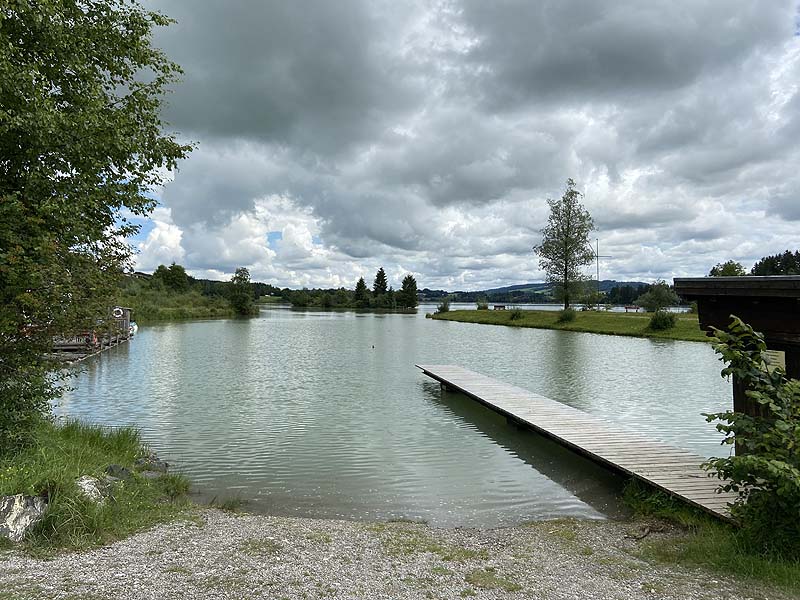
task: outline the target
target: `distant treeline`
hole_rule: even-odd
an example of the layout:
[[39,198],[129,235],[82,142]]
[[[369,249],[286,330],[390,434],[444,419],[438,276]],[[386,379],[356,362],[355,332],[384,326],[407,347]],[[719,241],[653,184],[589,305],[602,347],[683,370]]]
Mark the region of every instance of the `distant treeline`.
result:
[[372,288],[368,289],[363,276],[358,280],[353,291],[345,288],[331,289],[323,289],[281,290],[280,294],[284,300],[297,307],[380,309],[392,310],[415,309],[418,303],[418,293],[416,279],[410,274],[406,275],[402,281],[401,287],[398,291],[389,285],[384,269],[380,268],[376,274]]
[[246,269],[237,269],[237,275],[230,281],[216,281],[195,278],[187,274],[183,266],[173,263],[169,266],[161,265],[151,274],[137,272],[125,277],[122,283],[117,301],[121,305],[132,308],[134,318],[143,321],[151,321],[219,317],[252,314],[254,301],[258,296],[280,293],[279,289],[267,284],[249,282],[249,275]]
[[793,252],[787,250],[781,253],[764,257],[755,263],[751,271],[752,275],[768,276],[771,275],[800,275],[800,250]]

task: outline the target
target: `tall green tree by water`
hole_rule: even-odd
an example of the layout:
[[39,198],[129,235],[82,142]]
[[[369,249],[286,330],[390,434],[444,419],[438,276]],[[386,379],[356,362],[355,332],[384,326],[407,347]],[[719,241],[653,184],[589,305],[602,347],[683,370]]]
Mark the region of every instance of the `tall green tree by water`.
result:
[[248,269],[244,267],[240,267],[236,269],[230,283],[230,302],[236,314],[243,316],[252,315],[255,311],[254,298],[250,278],[250,274]]
[[146,216],[155,205],[151,192],[166,182],[170,171],[191,149],[166,133],[159,114],[164,94],[180,73],[180,68],[150,43],[154,28],[169,25],[170,19],[124,0],[39,0],[35,2],[5,2],[0,10],[0,141],[0,453],[25,443],[34,424],[48,408],[48,400],[58,394],[44,356],[56,336],[95,326],[98,317],[106,315],[120,275],[130,264],[131,249],[124,239],[139,229],[127,216]]
[[563,300],[564,308],[568,308],[578,290],[576,285],[587,277],[581,272],[581,267],[590,263],[594,258],[589,235],[594,228],[592,217],[579,202],[581,193],[577,191],[575,182],[571,178],[567,180],[565,192],[560,199],[547,199],[550,211],[547,227],[542,230],[542,242],[532,249],[539,255],[539,264],[547,276],[548,281],[553,283],[556,295]]
[[415,279],[411,274],[407,274],[402,281],[402,286],[400,291],[398,294],[398,305],[403,308],[416,308],[418,301],[418,296],[417,283]]

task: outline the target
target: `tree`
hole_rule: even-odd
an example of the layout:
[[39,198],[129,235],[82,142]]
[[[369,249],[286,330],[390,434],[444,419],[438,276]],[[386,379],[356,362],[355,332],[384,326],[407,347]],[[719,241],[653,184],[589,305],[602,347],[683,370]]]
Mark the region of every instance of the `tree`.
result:
[[641,295],[636,300],[636,304],[643,307],[650,312],[657,312],[669,306],[678,304],[680,300],[671,287],[664,280],[657,280],[648,291]]
[[793,252],[787,250],[780,254],[772,255],[764,257],[757,261],[751,270],[752,275],[768,276],[771,275],[796,275],[800,274],[800,250]]
[[719,263],[712,268],[709,273],[709,276],[713,277],[730,276],[745,276],[746,272],[742,264],[733,260],[729,260],[724,263]]
[[376,297],[383,295],[387,293],[388,284],[386,274],[382,266],[377,272],[374,280],[373,287],[373,295]]
[[163,94],[181,70],[160,51],[150,46],[153,27],[168,25],[170,20],[126,0],[42,0],[3,3],[0,13],[0,167],[0,453],[27,442],[30,430],[59,392],[43,357],[51,349],[53,337],[96,326],[98,317],[107,315],[120,275],[130,266],[131,248],[124,239],[139,229],[125,215],[144,216],[156,205],[150,192],[164,184],[169,171],[191,150],[166,133],[159,115]]
[[355,306],[361,308],[365,308],[369,306],[369,292],[366,285],[363,276],[358,281],[355,288],[354,295],[354,300]]
[[416,308],[418,304],[417,287],[417,283],[413,275],[407,274],[403,279],[400,292],[398,294],[398,305],[402,308]]
[[249,270],[243,266],[236,269],[231,281],[230,295],[229,297],[231,304],[236,314],[243,316],[250,315],[255,312],[254,297],[250,279]]
[[158,282],[168,289],[177,292],[186,292],[189,288],[189,279],[184,267],[173,262],[170,267],[166,267],[160,264],[153,274],[151,281]]
[[542,231],[543,238],[541,243],[533,248],[539,256],[540,267],[546,272],[548,281],[555,284],[556,294],[563,299],[564,309],[569,308],[571,297],[575,292],[575,284],[586,278],[581,272],[579,268],[595,259],[588,234],[594,229],[592,218],[579,202],[580,193],[575,189],[575,182],[569,178],[566,183],[566,189],[561,199],[556,200],[548,199],[550,214],[547,225]]

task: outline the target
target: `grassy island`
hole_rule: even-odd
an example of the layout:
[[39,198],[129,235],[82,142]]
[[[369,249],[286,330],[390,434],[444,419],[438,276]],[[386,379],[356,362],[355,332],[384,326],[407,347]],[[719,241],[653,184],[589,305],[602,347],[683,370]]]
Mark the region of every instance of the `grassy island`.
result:
[[676,326],[668,330],[656,331],[649,329],[650,314],[595,311],[577,311],[575,319],[569,322],[558,322],[560,312],[556,311],[516,310],[493,311],[484,310],[460,310],[434,314],[433,319],[472,323],[561,330],[604,334],[704,342],[711,341],[699,327],[697,314],[678,314]]

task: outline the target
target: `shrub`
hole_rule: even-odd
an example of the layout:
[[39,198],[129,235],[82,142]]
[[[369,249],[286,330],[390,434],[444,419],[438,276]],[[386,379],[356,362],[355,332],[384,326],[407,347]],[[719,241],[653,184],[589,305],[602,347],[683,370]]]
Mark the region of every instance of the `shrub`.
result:
[[717,429],[726,435],[723,444],[736,445],[738,455],[708,460],[704,466],[724,481],[720,489],[739,493],[731,512],[741,525],[740,540],[746,548],[764,554],[792,559],[800,554],[800,416],[800,380],[788,379],[782,368],[768,370],[765,355],[766,346],[763,336],[734,316],[727,332],[715,329],[715,350],[727,365],[722,371],[724,377],[732,376],[747,390],[745,394],[759,405],[759,417],[731,411],[706,415],[708,421],[718,420]]
[[523,318],[523,311],[520,309],[514,309],[510,312],[509,316],[509,320],[514,321],[519,320]]
[[566,323],[573,322],[576,318],[576,311],[571,308],[567,308],[560,311],[557,320],[558,323]]
[[673,328],[677,323],[677,314],[663,310],[658,310],[651,316],[648,327],[654,331],[661,331]]
[[438,305],[436,310],[436,314],[439,314],[449,312],[450,308],[450,303],[449,298],[444,298],[440,304]]
[[656,312],[668,306],[677,304],[681,301],[671,288],[662,279],[654,283],[647,292],[641,295],[636,299],[635,304],[643,307],[650,312]]
[[480,300],[476,302],[477,306],[477,310],[488,310],[489,306],[488,307],[488,302],[484,300]]

